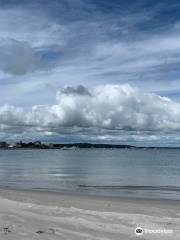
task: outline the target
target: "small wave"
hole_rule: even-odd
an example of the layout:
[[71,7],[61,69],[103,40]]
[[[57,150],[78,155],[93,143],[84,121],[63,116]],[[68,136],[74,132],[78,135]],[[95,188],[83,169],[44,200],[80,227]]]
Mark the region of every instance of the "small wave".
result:
[[88,188],[86,189],[90,188],[99,189],[106,190],[104,189],[115,190],[144,190],[149,191],[147,190],[156,191],[176,191],[180,192],[180,187],[172,186],[135,186],[131,185],[123,186],[107,186],[101,185],[103,186],[97,185],[78,185],[80,189],[81,188]]

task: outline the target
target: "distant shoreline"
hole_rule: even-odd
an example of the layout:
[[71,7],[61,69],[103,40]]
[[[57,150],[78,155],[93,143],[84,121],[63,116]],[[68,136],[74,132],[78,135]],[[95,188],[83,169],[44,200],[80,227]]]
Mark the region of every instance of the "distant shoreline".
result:
[[180,149],[180,147],[176,147],[152,146],[137,146],[122,144],[113,144],[93,143],[82,143],[84,142],[76,143],[41,143],[40,141],[24,143],[23,141],[11,144],[6,142],[0,142],[0,150],[19,149],[58,149],[69,150],[78,148],[83,149]]

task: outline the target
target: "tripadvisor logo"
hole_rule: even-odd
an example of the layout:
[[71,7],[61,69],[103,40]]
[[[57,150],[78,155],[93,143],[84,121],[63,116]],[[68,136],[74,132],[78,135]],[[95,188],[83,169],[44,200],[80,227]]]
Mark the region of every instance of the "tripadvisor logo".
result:
[[135,234],[138,235],[143,235],[143,229],[141,227],[137,227],[135,230]]
[[144,229],[140,227],[136,227],[135,230],[135,234],[138,236],[145,234],[173,234],[174,231],[171,229],[163,229],[165,228],[161,229],[150,229],[144,228]]

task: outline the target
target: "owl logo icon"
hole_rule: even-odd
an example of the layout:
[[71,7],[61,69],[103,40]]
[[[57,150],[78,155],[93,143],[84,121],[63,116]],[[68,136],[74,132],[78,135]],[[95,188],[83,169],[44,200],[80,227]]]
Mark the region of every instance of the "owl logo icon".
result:
[[137,227],[135,230],[135,234],[139,236],[142,235],[143,235],[143,229],[141,227]]

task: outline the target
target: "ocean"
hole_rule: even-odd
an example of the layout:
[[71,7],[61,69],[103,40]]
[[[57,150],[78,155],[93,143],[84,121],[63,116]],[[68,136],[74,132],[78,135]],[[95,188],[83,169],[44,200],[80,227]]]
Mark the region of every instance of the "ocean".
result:
[[139,197],[144,198],[173,199],[180,199],[180,149],[81,149],[61,150],[57,149],[39,150],[0,150],[0,187],[6,187],[20,189],[30,189],[54,191],[70,193],[93,195],[110,196]]

